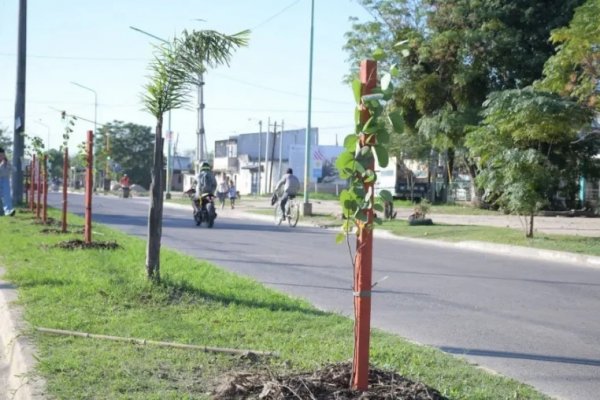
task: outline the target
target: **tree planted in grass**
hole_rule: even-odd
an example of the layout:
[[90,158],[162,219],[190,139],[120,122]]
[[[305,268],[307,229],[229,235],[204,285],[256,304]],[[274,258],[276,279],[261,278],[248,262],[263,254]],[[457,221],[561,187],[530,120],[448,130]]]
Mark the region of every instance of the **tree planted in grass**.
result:
[[572,101],[550,93],[535,91],[529,88],[522,90],[508,90],[491,94],[484,104],[483,121],[480,127],[470,132],[467,138],[467,144],[471,152],[478,160],[478,165],[481,171],[476,181],[477,185],[484,190],[487,200],[500,206],[513,213],[527,216],[526,237],[533,237],[534,216],[539,209],[546,204],[553,191],[560,183],[561,172],[551,161],[557,149],[577,145],[574,141],[579,133],[590,124],[592,115],[590,110]]
[[402,130],[402,119],[397,112],[386,113],[385,104],[393,95],[392,74],[398,71],[384,74],[379,87],[377,80],[377,63],[372,60],[363,60],[360,69],[360,79],[353,80],[353,90],[356,103],[355,116],[355,132],[347,136],[344,141],[345,151],[341,153],[335,163],[341,178],[348,179],[349,188],[341,193],[340,198],[345,219],[342,232],[337,237],[338,243],[348,238],[350,232],[357,233],[356,254],[352,259],[354,274],[355,341],[353,367],[352,388],[359,390],[368,390],[368,385],[372,272],[372,247],[374,223],[381,224],[381,219],[375,217],[374,211],[384,212],[383,203],[393,201],[390,191],[381,190],[377,201],[374,195],[374,185],[377,178],[375,165],[385,168],[389,161],[388,148],[390,136],[388,128],[391,124],[397,132]]
[[159,46],[154,59],[150,66],[151,74],[149,82],[145,86],[146,91],[143,95],[143,102],[146,110],[156,118],[155,138],[150,190],[151,194],[148,222],[148,241],[146,259],[146,270],[148,278],[155,281],[160,281],[160,251],[162,231],[163,189],[163,168],[164,162],[162,130],[164,113],[170,110],[180,108],[188,102],[190,85],[196,82],[197,75],[204,72],[208,66],[213,67],[229,63],[235,49],[246,45],[248,31],[229,36],[215,31],[185,31],[181,38],[176,38],[172,43]]

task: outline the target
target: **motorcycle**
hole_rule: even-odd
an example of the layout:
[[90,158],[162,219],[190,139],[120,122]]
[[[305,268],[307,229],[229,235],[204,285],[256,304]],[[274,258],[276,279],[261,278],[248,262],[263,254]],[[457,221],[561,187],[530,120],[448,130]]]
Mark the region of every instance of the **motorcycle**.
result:
[[191,189],[186,192],[192,200],[194,209],[193,215],[196,225],[199,226],[205,221],[210,229],[214,226],[214,222],[217,216],[214,201],[215,197],[213,194],[207,193],[202,194],[201,199],[194,198],[195,189]]

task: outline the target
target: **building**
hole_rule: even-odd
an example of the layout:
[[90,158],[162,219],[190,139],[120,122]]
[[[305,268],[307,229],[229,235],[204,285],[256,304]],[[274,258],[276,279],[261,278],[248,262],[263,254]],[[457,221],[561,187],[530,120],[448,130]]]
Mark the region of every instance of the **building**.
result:
[[[232,178],[240,194],[271,193],[274,185],[285,172],[290,164],[290,153],[292,148],[304,147],[306,138],[306,129],[298,129],[279,132],[248,133],[232,136],[228,139],[215,141],[214,163],[213,168],[218,180],[223,180],[226,176]],[[311,128],[311,146],[318,146],[318,128]],[[302,180],[304,171],[296,171],[296,175]]]

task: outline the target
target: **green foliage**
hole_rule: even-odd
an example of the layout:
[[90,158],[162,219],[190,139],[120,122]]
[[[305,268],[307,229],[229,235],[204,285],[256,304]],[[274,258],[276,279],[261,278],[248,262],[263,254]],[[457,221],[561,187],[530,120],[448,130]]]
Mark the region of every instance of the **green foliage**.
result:
[[182,67],[177,56],[180,49],[176,43],[156,47],[155,57],[149,68],[151,72],[149,81],[145,86],[145,91],[142,98],[145,108],[149,112],[156,118],[162,120],[162,117],[165,112],[182,107],[187,101],[189,94],[189,87],[186,82],[187,76],[186,72]]
[[500,194],[494,202],[512,213],[531,216],[535,214],[545,203],[547,196],[546,191],[555,172],[544,156],[533,149],[520,150],[516,149],[506,149],[505,151],[493,157],[478,177],[477,183],[485,188],[487,194]]
[[181,70],[185,72],[187,82],[193,84],[201,84],[199,75],[205,72],[207,68],[214,68],[223,65],[228,66],[235,51],[240,48],[248,46],[250,30],[245,30],[231,35],[227,35],[213,30],[208,30],[190,31],[184,30],[179,38],[175,39],[175,46],[180,49],[177,53],[177,61]]
[[0,126],[0,147],[1,147],[10,155],[12,149],[12,145],[13,141],[11,136],[6,127]]
[[557,53],[551,57],[544,66],[544,79],[539,83],[540,87],[559,93],[577,98],[580,102],[597,108],[600,106],[597,102],[597,89],[598,69],[600,62],[600,27],[596,20],[600,14],[600,2],[596,0],[590,0],[576,10],[573,18],[568,27],[565,27],[552,31],[551,40],[556,47]]
[[62,177],[63,165],[64,155],[62,151],[55,149],[50,149],[48,152],[48,163],[50,168],[48,173],[50,177]]
[[[402,140],[402,144],[416,144],[416,148],[408,148],[407,153],[428,154],[421,146],[426,144],[450,155],[448,171],[452,171],[454,158],[465,160],[471,173],[475,174],[474,160],[463,143],[470,127],[478,125],[481,119],[479,113],[488,94],[494,91],[526,87],[541,77],[544,63],[554,52],[547,40],[552,30],[568,23],[575,9],[583,0],[552,0],[548,1],[530,0],[519,1],[425,0],[419,2],[363,0],[361,4],[376,17],[374,22],[359,23],[354,21],[352,32],[348,33],[345,49],[349,51],[351,61],[363,58],[377,48],[385,51],[384,65],[396,64],[397,78],[392,80],[394,87],[394,105],[401,111],[405,124],[403,136],[392,141]],[[428,19],[418,18],[422,23],[413,23],[415,16],[424,14]],[[423,137],[419,139],[405,135],[409,133]]]
[[551,189],[558,187],[562,178],[572,171],[562,171],[551,162],[564,156],[556,151],[568,152],[577,146],[572,142],[578,133],[591,122],[591,111],[575,103],[553,94],[526,89],[524,90],[508,90],[491,94],[485,104],[484,119],[483,124],[469,133],[467,142],[472,154],[479,158],[480,175],[477,180],[477,184],[484,189],[488,200],[497,204],[512,212],[532,216],[549,200]]
[[74,130],[74,127],[77,120],[76,116],[68,114],[66,111],[61,111],[61,118],[63,122],[64,126],[64,131],[62,137],[63,141],[60,148],[62,150],[68,147],[68,143],[71,135]]
[[126,173],[130,178],[132,183],[139,184],[145,188],[149,188],[151,180],[150,170],[152,169],[153,152],[155,136],[150,127],[143,126],[132,123],[125,123],[122,121],[113,121],[102,126],[97,135],[99,145],[96,147],[97,161],[104,164],[108,155],[106,148],[106,136],[109,135],[110,145],[110,164],[117,165],[122,169],[118,173]]
[[[391,97],[386,95],[386,91],[392,89],[389,82],[391,74],[384,74],[383,81],[385,89],[380,86],[375,87],[372,94],[362,94],[363,89],[360,80],[355,80],[352,85],[354,96],[357,101],[356,110],[357,118],[355,133],[347,136],[344,141],[345,151],[340,154],[335,163],[341,178],[349,180],[349,188],[341,193],[340,198],[343,214],[347,217],[343,227],[344,234],[336,236],[336,242],[341,242],[344,235],[355,230],[359,235],[362,229],[373,229],[372,223],[382,224],[378,218],[369,219],[373,210],[382,209],[381,203],[392,195],[384,190],[376,201],[374,197],[373,186],[377,178],[374,168],[376,164],[382,167],[386,167],[389,161],[388,144],[390,140],[389,127],[402,128],[401,117],[397,111],[392,113],[385,114],[385,99]],[[364,124],[360,119],[360,111],[364,109],[368,110],[370,116]]]

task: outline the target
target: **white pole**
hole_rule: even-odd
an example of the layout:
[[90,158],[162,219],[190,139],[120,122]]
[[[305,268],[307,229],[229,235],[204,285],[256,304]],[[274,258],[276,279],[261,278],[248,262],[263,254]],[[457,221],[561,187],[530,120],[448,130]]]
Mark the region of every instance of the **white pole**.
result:
[[262,120],[260,120],[259,123],[258,145],[258,172],[257,189],[257,193],[260,197],[261,191],[261,152],[262,130]]

